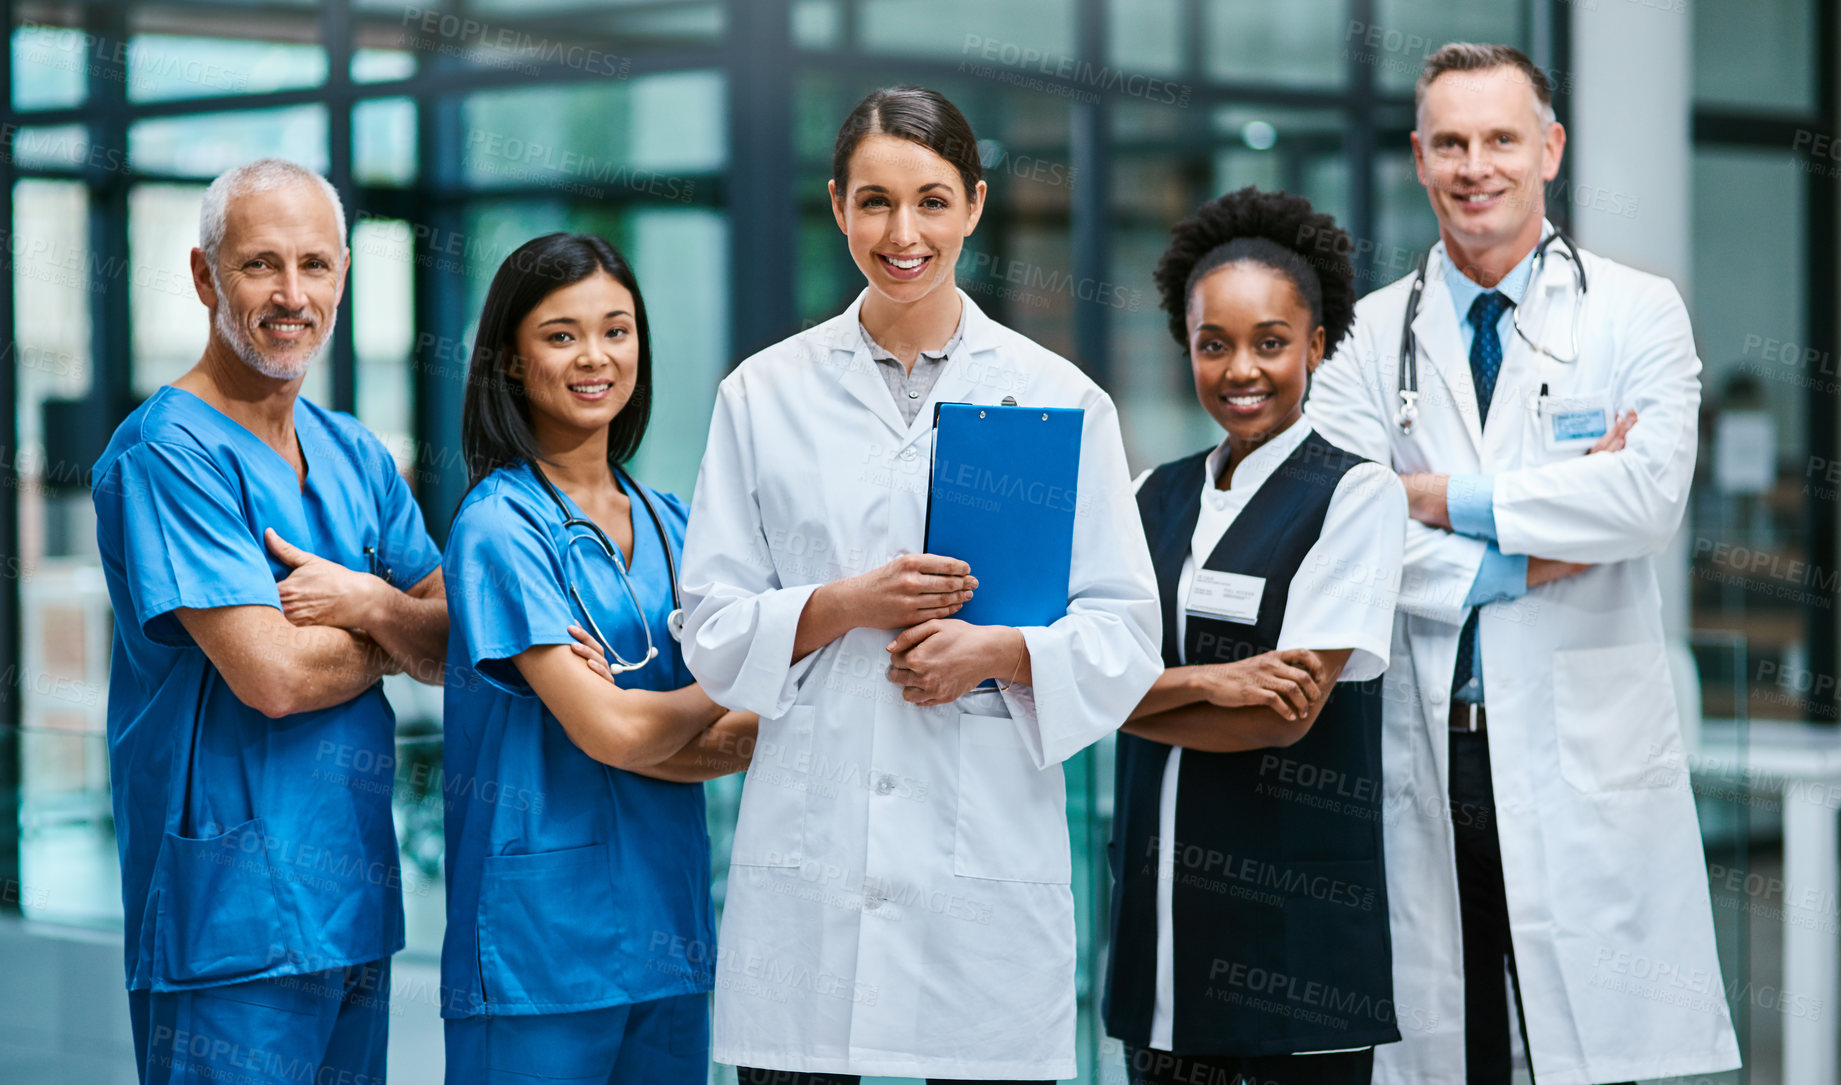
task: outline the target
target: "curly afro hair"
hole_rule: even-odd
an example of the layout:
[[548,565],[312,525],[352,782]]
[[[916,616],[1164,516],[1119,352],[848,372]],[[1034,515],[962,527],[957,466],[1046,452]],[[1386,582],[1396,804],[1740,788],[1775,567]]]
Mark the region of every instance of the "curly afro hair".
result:
[[1352,327],[1356,298],[1350,236],[1327,214],[1314,212],[1309,200],[1281,192],[1262,192],[1250,186],[1205,203],[1194,216],[1172,227],[1172,241],[1155,269],[1154,278],[1171,333],[1178,343],[1187,346],[1186,309],[1196,281],[1226,263],[1248,260],[1263,264],[1289,277],[1310,309],[1312,319],[1325,329],[1325,357],[1331,356]]

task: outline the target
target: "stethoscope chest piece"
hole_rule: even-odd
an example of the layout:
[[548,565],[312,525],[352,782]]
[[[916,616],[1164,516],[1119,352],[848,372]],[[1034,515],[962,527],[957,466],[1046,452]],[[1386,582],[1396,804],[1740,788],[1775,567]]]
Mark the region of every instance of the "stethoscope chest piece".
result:
[[1406,389],[1401,389],[1399,394],[1401,403],[1396,416],[1396,420],[1402,434],[1410,435],[1415,427],[1419,412],[1417,405],[1418,394],[1416,390]]
[[667,621],[668,631],[674,641],[682,642],[685,623],[685,612],[680,608],[674,608],[668,616]]

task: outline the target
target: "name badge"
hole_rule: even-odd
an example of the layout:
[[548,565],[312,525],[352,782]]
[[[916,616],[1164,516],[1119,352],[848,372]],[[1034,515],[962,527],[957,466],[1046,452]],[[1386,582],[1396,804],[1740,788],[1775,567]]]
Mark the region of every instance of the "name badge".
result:
[[1574,398],[1542,397],[1539,410],[1543,442],[1549,450],[1559,450],[1576,446],[1580,443],[1594,441],[1608,433],[1610,424],[1610,407],[1605,401]]
[[1265,586],[1265,578],[1227,572],[1198,569],[1194,576],[1187,602],[1187,610],[1191,613],[1242,624],[1253,624],[1257,621],[1259,608]]

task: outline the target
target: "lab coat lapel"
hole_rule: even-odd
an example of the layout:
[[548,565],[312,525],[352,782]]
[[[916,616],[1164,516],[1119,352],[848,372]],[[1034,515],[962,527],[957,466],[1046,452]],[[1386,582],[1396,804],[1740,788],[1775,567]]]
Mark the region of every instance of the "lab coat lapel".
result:
[[1437,407],[1454,405],[1474,451],[1481,452],[1482,435],[1474,385],[1444,277],[1442,250],[1428,269],[1426,288],[1412,327],[1419,346],[1422,362],[1427,361],[1450,392],[1442,401],[1425,390],[1422,371],[1420,407],[1423,415],[1431,415]]
[[829,322],[828,334],[822,337],[817,347],[827,355],[819,360],[821,364],[838,372],[840,385],[845,392],[859,401],[896,434],[905,435],[908,429],[867,347],[860,329],[859,314],[867,289],[846,311]]

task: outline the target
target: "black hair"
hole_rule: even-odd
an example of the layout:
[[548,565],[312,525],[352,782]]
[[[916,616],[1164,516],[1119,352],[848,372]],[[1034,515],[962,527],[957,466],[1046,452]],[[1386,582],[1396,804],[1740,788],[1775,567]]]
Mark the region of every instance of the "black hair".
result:
[[939,154],[958,171],[964,183],[967,202],[976,200],[976,188],[983,175],[976,136],[962,112],[939,92],[912,84],[873,90],[855,106],[841,126],[834,145],[832,177],[841,196],[847,189],[848,163],[859,144],[868,136],[882,134],[915,142]]
[[1204,275],[1229,263],[1249,261],[1264,265],[1289,278],[1308,307],[1313,323],[1325,329],[1325,357],[1331,355],[1352,328],[1356,296],[1349,235],[1328,214],[1315,212],[1307,199],[1282,192],[1267,193],[1250,186],[1205,203],[1194,216],[1172,227],[1172,241],[1156,267],[1154,278],[1173,338],[1187,347],[1186,313],[1191,292]]
[[494,275],[485,299],[469,367],[462,416],[462,449],[469,473],[469,488],[500,467],[541,458],[532,429],[524,383],[507,376],[506,370],[516,356],[517,326],[551,293],[604,271],[632,293],[638,346],[637,380],[630,399],[610,424],[608,458],[611,466],[623,465],[638,449],[648,424],[651,402],[651,353],[646,308],[634,271],[621,253],[599,236],[558,232],[535,238],[508,255]]

